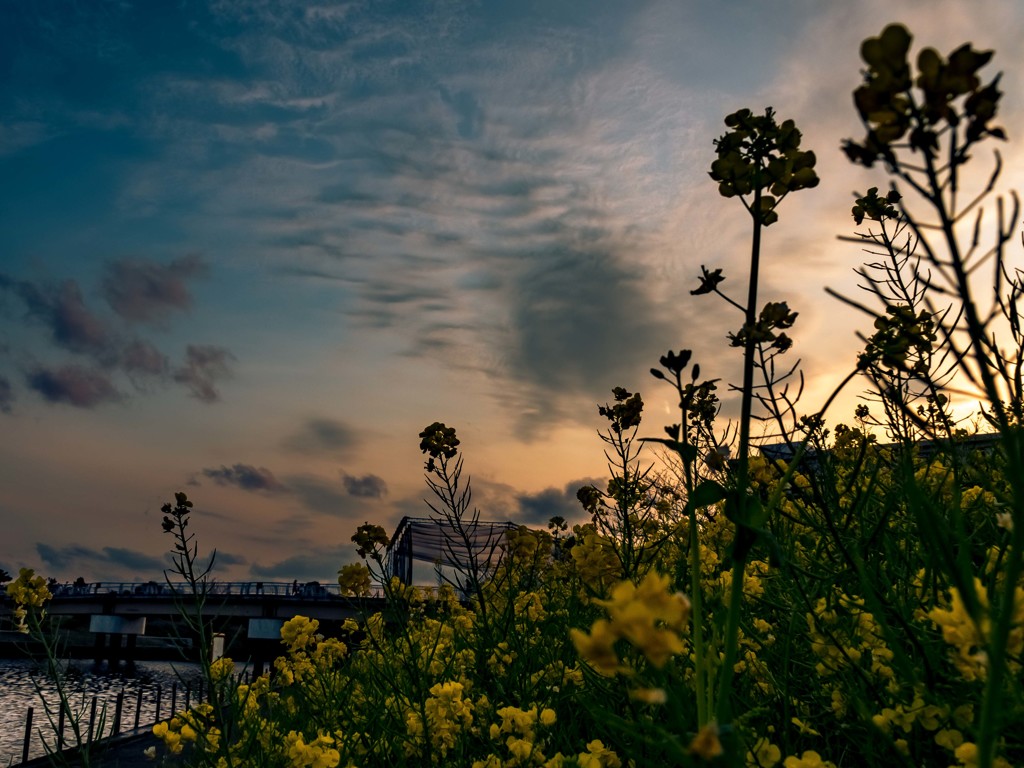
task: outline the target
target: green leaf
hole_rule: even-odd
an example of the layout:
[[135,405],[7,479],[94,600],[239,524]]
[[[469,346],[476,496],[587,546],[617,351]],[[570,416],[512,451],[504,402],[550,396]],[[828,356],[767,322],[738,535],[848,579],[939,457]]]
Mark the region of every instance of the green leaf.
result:
[[728,493],[726,489],[718,482],[711,480],[706,480],[695,488],[688,502],[695,507],[706,507],[723,500],[727,497]]
[[662,444],[674,451],[686,462],[691,462],[697,460],[698,452],[696,446],[678,441],[664,438],[640,438],[641,442],[652,442]]

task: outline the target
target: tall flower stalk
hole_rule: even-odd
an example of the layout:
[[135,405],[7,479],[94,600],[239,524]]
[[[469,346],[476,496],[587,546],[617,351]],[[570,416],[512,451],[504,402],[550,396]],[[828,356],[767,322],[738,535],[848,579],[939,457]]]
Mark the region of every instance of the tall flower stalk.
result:
[[[818,186],[814,152],[799,149],[802,136],[791,119],[778,124],[773,110],[769,107],[762,116],[744,108],[726,117],[725,124],[730,130],[715,142],[718,157],[711,165],[710,176],[719,183],[719,192],[723,197],[739,199],[751,218],[751,250],[745,306],[724,295],[718,287],[724,279],[720,269],[710,271],[703,267],[700,286],[691,293],[697,295],[716,293],[745,315],[740,331],[729,335],[731,346],[742,349],[743,356],[740,413],[735,471],[727,488],[715,485],[705,491],[709,501],[724,500],[726,514],[737,527],[731,550],[733,566],[728,613],[714,714],[720,728],[732,723],[731,692],[736,657],[745,565],[763,524],[766,512],[758,499],[749,492],[751,431],[756,394],[755,371],[766,348],[770,359],[789,350],[792,342],[784,331],[792,326],[797,316],[785,302],[769,303],[758,312],[758,299],[762,230],[778,220],[777,207],[790,192]],[[769,387],[774,368],[761,362]]]
[[45,606],[53,598],[45,579],[28,568],[21,568],[17,579],[7,585],[6,592],[15,604],[14,615],[16,629],[42,647],[48,676],[54,683],[58,698],[56,713],[37,686],[49,724],[57,739],[53,745],[43,742],[51,760],[62,766],[69,763],[59,749],[63,742],[62,723],[67,723],[71,728],[77,753],[76,760],[85,768],[92,764],[91,748],[94,735],[103,732],[106,712],[105,706],[97,724],[90,723],[94,730],[82,727],[82,713],[72,705],[67,686],[66,662],[62,662],[61,644],[58,636],[48,624]]

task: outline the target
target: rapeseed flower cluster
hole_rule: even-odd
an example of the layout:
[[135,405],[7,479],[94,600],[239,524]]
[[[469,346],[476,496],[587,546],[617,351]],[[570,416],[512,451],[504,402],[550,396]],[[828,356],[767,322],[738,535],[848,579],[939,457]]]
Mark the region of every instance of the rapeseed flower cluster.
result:
[[27,622],[30,612],[40,621],[45,615],[44,606],[53,597],[43,576],[36,575],[33,569],[27,568],[20,568],[18,577],[7,586],[6,592],[16,605],[13,612],[17,631],[24,634],[28,634],[30,630]]
[[[236,687],[229,741],[210,713],[180,714],[155,729],[170,754],[185,755],[195,765],[340,766],[605,767],[662,763],[688,766],[736,764],[752,768],[848,768],[855,764],[978,765],[978,710],[970,696],[985,682],[985,656],[994,625],[987,591],[999,582],[1007,545],[988,512],[970,517],[990,537],[979,543],[978,576],[973,585],[981,609],[973,619],[962,595],[926,567],[924,550],[899,539],[906,565],[893,555],[871,562],[896,588],[884,602],[862,591],[863,581],[843,568],[834,542],[816,538],[815,503],[795,492],[788,502],[794,518],[774,528],[798,574],[826,570],[830,578],[784,577],[763,557],[746,562],[734,682],[736,699],[752,704],[728,731],[694,722],[693,695],[698,660],[691,627],[699,619],[711,646],[705,661],[713,678],[723,661],[713,612],[727,611],[733,570],[728,557],[731,523],[712,509],[700,523],[699,570],[705,613],[700,618],[670,577],[687,559],[688,522],[664,526],[666,538],[645,574],[622,580],[614,548],[589,529],[560,549],[549,535],[517,529],[511,555],[474,600],[461,600],[450,587],[430,591],[393,581],[383,584],[392,608],[340,627],[344,642],[312,618],[299,616],[285,623],[273,674]],[[913,528],[909,510],[892,503],[901,491],[893,484],[884,506],[864,505],[846,530],[851,538]],[[1019,586],[1008,637],[1009,664],[1017,668],[1024,638],[1024,589]],[[758,471],[765,495],[773,493],[781,468],[767,464]],[[863,492],[851,473],[836,508],[858,508],[844,498]],[[939,687],[906,659],[923,652]],[[964,510],[990,503],[982,492],[965,493]],[[222,659],[211,672],[230,685],[230,662]],[[892,460],[870,452],[855,460],[887,467]],[[899,634],[894,613],[914,632],[912,642]],[[944,482],[930,486],[936,494],[957,496]],[[992,765],[1011,766],[1013,746]],[[970,487],[992,487],[982,476],[972,475]]]
[[594,602],[606,608],[609,618],[595,621],[588,634],[574,628],[570,635],[580,655],[598,671],[605,675],[613,675],[618,672],[630,672],[629,668],[622,665],[614,646],[618,640],[624,639],[640,652],[656,667],[663,667],[672,656],[682,653],[685,648],[682,638],[690,614],[690,601],[684,594],[670,590],[671,581],[669,577],[651,571],[638,585],[625,580],[613,588],[609,599]]
[[292,730],[285,738],[285,748],[289,761],[289,768],[336,768],[342,759],[339,752],[334,746],[335,742],[334,737],[322,732],[310,741],[306,741],[306,737],[301,733]]
[[968,610],[960,590],[953,590],[947,607],[934,607],[927,615],[941,630],[943,639],[956,650],[953,659],[964,680],[985,680],[987,666],[986,641],[991,629],[987,595],[980,580],[976,577],[974,581],[974,592],[980,604],[980,615],[972,616]]
[[[473,724],[473,702],[463,698],[463,684],[456,682],[437,683],[432,687],[423,706],[423,715],[415,709],[410,709],[407,715],[407,730],[417,743],[422,740],[425,732],[429,732],[430,747],[433,753],[444,759],[455,746],[461,732]],[[426,728],[424,722],[424,714],[426,719]]]
[[215,753],[220,746],[221,730],[215,721],[213,705],[203,702],[187,711],[179,712],[169,720],[157,723],[152,729],[153,735],[162,740],[167,750],[173,754],[180,754],[187,744],[200,744],[204,752]]

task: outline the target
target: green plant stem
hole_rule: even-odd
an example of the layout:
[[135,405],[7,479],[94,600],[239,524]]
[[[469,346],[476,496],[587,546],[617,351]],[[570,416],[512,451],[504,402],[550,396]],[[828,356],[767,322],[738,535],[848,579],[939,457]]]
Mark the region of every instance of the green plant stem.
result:
[[755,180],[754,202],[751,209],[753,221],[751,260],[744,328],[747,332],[745,337],[741,397],[738,480],[740,493],[739,502],[741,516],[746,508],[745,491],[749,473],[749,450],[753,402],[753,379],[755,363],[756,342],[753,336],[753,330],[757,320],[757,297],[762,223],[760,217],[760,207],[761,193]]
[[703,622],[703,600],[702,596],[699,539],[696,508],[690,504],[689,514],[690,542],[691,598],[692,620],[694,642],[696,675],[696,692],[698,719],[698,726],[702,727],[709,722],[710,695],[707,677],[707,652],[704,641]]
[[[65,676],[57,657],[57,650],[43,626],[42,621],[33,611],[30,618],[33,637],[43,646],[47,667],[47,672],[57,688],[58,700],[58,713],[63,711],[66,722],[70,724],[75,741],[75,745],[79,750],[78,759],[83,768],[87,768],[91,763],[90,749],[92,741],[92,732],[83,739],[79,715],[72,709],[67,693]],[[50,706],[43,700],[48,719],[56,737],[55,748],[49,757],[60,765],[66,765],[67,761],[56,747],[63,741],[63,734],[59,732],[59,720],[55,723],[50,712]],[[39,689],[40,698],[43,694]]]
[[726,639],[716,712],[716,719],[721,726],[731,723],[731,703],[730,696],[737,653],[739,621],[743,594],[744,562],[736,558],[733,564],[726,632]]
[[[737,518],[739,526],[747,523],[747,491],[749,483],[749,453],[753,400],[753,380],[756,346],[753,331],[757,318],[757,297],[762,223],[760,209],[761,193],[758,182],[755,177],[753,203],[751,210],[753,221],[751,260],[744,330],[745,334],[740,424],[739,457],[736,490]],[[743,585],[745,556],[736,558],[733,565],[733,579],[724,646],[724,661],[719,680],[718,697],[716,704],[716,719],[720,726],[731,724],[731,705],[730,696],[734,671]]]

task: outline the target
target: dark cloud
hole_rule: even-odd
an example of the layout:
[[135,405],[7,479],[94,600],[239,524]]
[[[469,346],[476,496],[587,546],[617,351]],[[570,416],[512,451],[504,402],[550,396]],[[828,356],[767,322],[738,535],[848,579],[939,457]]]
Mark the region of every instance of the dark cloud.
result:
[[335,484],[314,476],[302,475],[287,478],[288,487],[301,504],[311,511],[331,516],[344,517],[352,512],[354,504],[351,495],[344,491]]
[[102,551],[106,561],[112,565],[120,566],[130,570],[138,571],[142,574],[151,573],[162,573],[166,565],[165,559],[155,557],[130,549],[115,547],[104,547]]
[[122,318],[131,322],[165,325],[166,315],[170,311],[187,309],[191,304],[192,299],[186,284],[186,280],[205,274],[208,268],[199,256],[189,255],[165,265],[143,260],[120,260],[109,264],[102,281],[102,292],[111,309]]
[[265,565],[254,563],[250,568],[251,576],[278,580],[319,581],[323,584],[334,584],[337,579],[337,572],[341,566],[354,560],[354,551],[352,545],[341,545],[333,547],[306,549],[300,553],[273,564]]
[[567,417],[569,407],[579,407],[580,402],[603,400],[611,388],[623,383],[621,377],[646,369],[675,336],[671,327],[660,318],[643,287],[639,272],[629,269],[603,246],[595,246],[591,252],[571,249],[547,253],[519,276],[517,288],[512,297],[512,336],[505,371],[524,387],[517,405],[521,412],[520,426],[526,437],[553,421]]
[[216,558],[215,565],[227,566],[234,565],[243,565],[248,563],[248,560],[245,556],[232,554],[224,551],[218,550],[216,554]]
[[212,553],[210,558],[205,558],[201,564],[201,571],[210,566],[211,557],[213,562],[213,571],[217,571],[234,565],[244,565],[248,564],[248,560],[243,556],[229,553],[217,550],[214,556]]
[[235,358],[228,350],[222,347],[203,345],[188,345],[184,363],[174,371],[173,376],[175,381],[184,385],[189,389],[192,396],[204,402],[215,402],[221,398],[215,384],[219,381],[231,376],[229,362]]
[[122,396],[104,373],[75,365],[68,365],[55,369],[38,367],[27,375],[27,385],[52,403],[65,403],[82,408],[91,408],[103,403],[121,400]]
[[361,441],[355,429],[340,421],[322,417],[309,419],[297,432],[284,440],[283,444],[286,449],[298,453],[309,455],[325,455],[350,456]]
[[36,550],[43,562],[54,569],[63,570],[74,562],[82,560],[95,560],[101,557],[97,551],[82,546],[74,545],[58,548],[42,543],[36,543]]
[[167,357],[151,344],[141,340],[134,340],[121,349],[120,365],[129,375],[136,374],[141,374],[150,376],[161,377],[165,375],[169,366]]
[[15,280],[0,274],[0,287],[16,294],[26,306],[28,317],[46,327],[57,345],[72,352],[88,354],[102,360],[108,358],[110,353],[111,335],[104,323],[86,307],[81,291],[76,281],[67,280],[56,286],[39,287],[28,282]]
[[381,478],[372,474],[368,474],[362,477],[353,476],[343,472],[341,474],[342,482],[347,492],[352,496],[367,498],[382,498],[387,495],[387,483]]
[[516,521],[528,526],[545,525],[552,517],[560,516],[569,521],[579,520],[586,516],[576,495],[580,487],[587,485],[596,485],[603,488],[607,481],[591,478],[586,478],[570,482],[562,489],[551,487],[533,494],[520,494],[517,498],[519,513],[516,517]]
[[14,397],[13,390],[9,380],[6,377],[0,376],[0,413],[11,414]]
[[[90,357],[96,368],[88,369],[80,365],[57,367],[38,365],[29,375],[29,385],[51,402],[67,402],[84,408],[122,397],[110,375],[122,371],[140,391],[146,378],[161,382],[173,381],[185,386],[193,396],[205,402],[219,400],[217,383],[230,375],[229,362],[234,358],[228,350],[216,346],[188,345],[183,363],[172,371],[167,356],[150,342],[119,331],[90,310],[76,281],[67,280],[55,285],[39,285],[0,274],[0,292],[16,296],[24,306],[26,321],[40,325],[47,330],[56,348]],[[191,300],[183,282],[186,277],[202,273],[206,268],[197,257],[186,257],[165,266],[141,261],[119,261],[109,268],[103,286],[108,301],[122,319],[151,323],[164,315],[169,308],[186,308]]]
[[164,558],[156,557],[135,550],[117,547],[104,547],[101,551],[79,545],[70,545],[63,547],[55,547],[42,543],[36,543],[37,554],[51,569],[62,572],[71,569],[88,569],[90,573],[104,569],[113,568],[119,571],[129,571],[135,576],[147,576],[158,577],[168,565]]
[[271,471],[267,468],[238,463],[231,467],[223,466],[219,468],[206,468],[201,471],[204,476],[214,480],[216,484],[224,486],[229,485],[248,491],[272,494],[286,492],[285,486],[276,479]]

